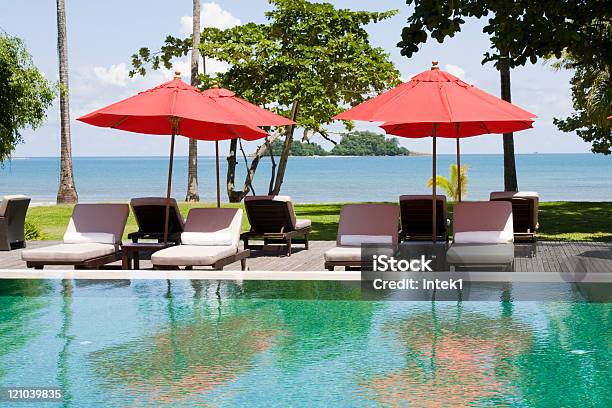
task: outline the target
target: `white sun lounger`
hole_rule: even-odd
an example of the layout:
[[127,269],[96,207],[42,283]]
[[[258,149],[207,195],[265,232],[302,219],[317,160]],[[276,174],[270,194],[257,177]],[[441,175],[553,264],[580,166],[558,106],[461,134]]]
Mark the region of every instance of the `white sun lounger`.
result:
[[246,269],[246,259],[250,254],[249,250],[239,250],[239,244],[243,213],[242,209],[226,208],[195,208],[190,210],[185,225],[184,231],[181,235],[181,244],[158,251],[151,256],[151,260],[155,268],[162,269],[184,266],[189,269],[195,266],[209,266],[215,269],[221,269],[225,266],[240,260],[242,269]]
[[74,208],[66,231],[63,238],[64,243],[46,247],[24,250],[21,255],[28,267],[41,269],[46,265],[72,265],[78,268],[98,268],[106,264],[116,261],[121,258],[120,246],[123,233],[129,213],[129,208],[127,204],[77,204]]
[[325,252],[324,256],[326,269],[333,270],[337,266],[343,266],[347,268],[362,268],[361,247],[364,244],[397,245],[398,239],[399,206],[390,204],[353,204],[344,206],[341,210],[337,236],[337,246]]
[[486,201],[482,202],[467,202],[455,203],[453,211],[453,228],[454,236],[453,243],[447,252],[446,259],[452,272],[458,266],[486,267],[491,266],[497,267],[502,266],[509,270],[513,270],[514,258],[514,242],[512,207],[511,202],[501,201]]

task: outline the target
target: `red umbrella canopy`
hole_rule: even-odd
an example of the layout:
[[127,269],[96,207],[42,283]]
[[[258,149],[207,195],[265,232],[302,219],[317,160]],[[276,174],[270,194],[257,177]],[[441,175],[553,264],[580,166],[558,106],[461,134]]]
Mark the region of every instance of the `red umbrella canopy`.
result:
[[[138,133],[161,135],[170,135],[174,133],[200,140],[219,140],[230,139],[239,137],[248,140],[253,140],[265,137],[267,133],[261,129],[257,128],[257,124],[235,115],[209,97],[205,97],[200,91],[180,80],[180,73],[173,80],[92,112],[77,119],[78,120],[96,126],[113,128]],[[177,128],[173,129],[173,122],[172,118],[178,118]]]
[[[533,119],[528,120],[508,121],[482,121],[451,123],[438,123],[436,133],[437,137],[456,138],[461,138],[494,133],[505,133],[518,131],[527,129],[532,127]],[[432,136],[432,123],[402,123],[386,122],[379,126],[388,134],[412,138],[417,138]]]
[[333,118],[345,120],[361,120],[385,122],[382,127],[390,133],[403,136],[416,137],[432,136],[435,123],[436,136],[445,137],[464,137],[490,133],[503,133],[530,128],[536,115],[470,85],[449,73],[439,70],[435,61],[431,69],[414,76],[411,80],[338,115]]
[[269,111],[236,96],[235,93],[227,89],[216,87],[201,92],[203,95],[211,99],[226,110],[232,113],[233,116],[244,120],[257,126],[279,126],[296,124],[295,122],[289,119]]

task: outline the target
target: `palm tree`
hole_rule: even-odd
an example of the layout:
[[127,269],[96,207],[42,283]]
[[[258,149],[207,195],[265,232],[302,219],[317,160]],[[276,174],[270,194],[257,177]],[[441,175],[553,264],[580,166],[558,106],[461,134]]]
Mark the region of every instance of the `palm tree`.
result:
[[58,51],[59,59],[60,101],[61,154],[60,163],[60,180],[57,201],[58,204],[67,203],[75,203],[79,200],[74,183],[71,146],[69,99],[68,66],[66,27],[65,4],[65,0],[57,0]]
[[[459,194],[458,187],[458,179],[457,164],[450,164],[450,180],[444,176],[436,175],[436,186],[442,188],[450,198],[452,201],[458,201]],[[465,198],[467,194],[467,185],[468,179],[467,175],[468,167],[467,165],[461,165],[461,197]],[[427,187],[431,188],[433,183],[433,178],[430,178],[427,183]]]
[[[197,86],[198,82],[198,76],[199,48],[198,48],[200,41],[200,0],[193,0],[193,23],[192,42],[191,65],[191,86]],[[185,201],[195,202],[199,201],[197,173],[197,140],[189,138],[188,168],[188,183]]]
[[[503,140],[504,162],[504,191],[518,191],[518,186],[516,170],[513,133],[503,133]],[[511,85],[509,59],[508,53],[500,53],[505,56],[499,61],[499,66],[501,89],[501,99],[511,103]]]

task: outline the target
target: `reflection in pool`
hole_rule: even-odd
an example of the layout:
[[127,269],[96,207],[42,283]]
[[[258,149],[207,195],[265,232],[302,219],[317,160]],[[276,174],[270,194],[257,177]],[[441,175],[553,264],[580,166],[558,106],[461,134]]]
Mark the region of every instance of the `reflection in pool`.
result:
[[59,386],[65,390],[64,406],[402,406],[611,406],[610,395],[611,305],[571,301],[555,303],[521,302],[408,302],[360,301],[359,285],[335,282],[269,282],[159,281],[4,281],[0,281],[0,386]]

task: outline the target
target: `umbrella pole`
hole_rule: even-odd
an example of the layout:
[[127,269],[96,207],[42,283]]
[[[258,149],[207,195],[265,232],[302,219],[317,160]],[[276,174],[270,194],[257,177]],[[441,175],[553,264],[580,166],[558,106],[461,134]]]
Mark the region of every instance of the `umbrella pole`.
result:
[[433,179],[432,187],[432,241],[434,244],[436,243],[437,227],[436,223],[437,219],[436,212],[437,208],[436,191],[437,178],[436,177],[436,129],[438,125],[434,124],[432,133],[433,139],[433,146],[432,169],[432,181]]
[[168,179],[166,201],[165,221],[164,228],[164,233],[163,237],[164,243],[167,243],[168,236],[169,222],[170,202],[171,188],[172,180],[173,162],[175,139],[175,132],[173,129],[172,133],[170,151],[169,170],[168,175]]
[[217,208],[220,208],[220,186],[219,165],[219,142],[215,140],[216,160],[216,184],[217,204]]
[[460,151],[460,140],[458,137],[456,140],[456,149],[457,163],[458,183],[458,201],[461,202],[462,198],[461,177],[461,172]]

